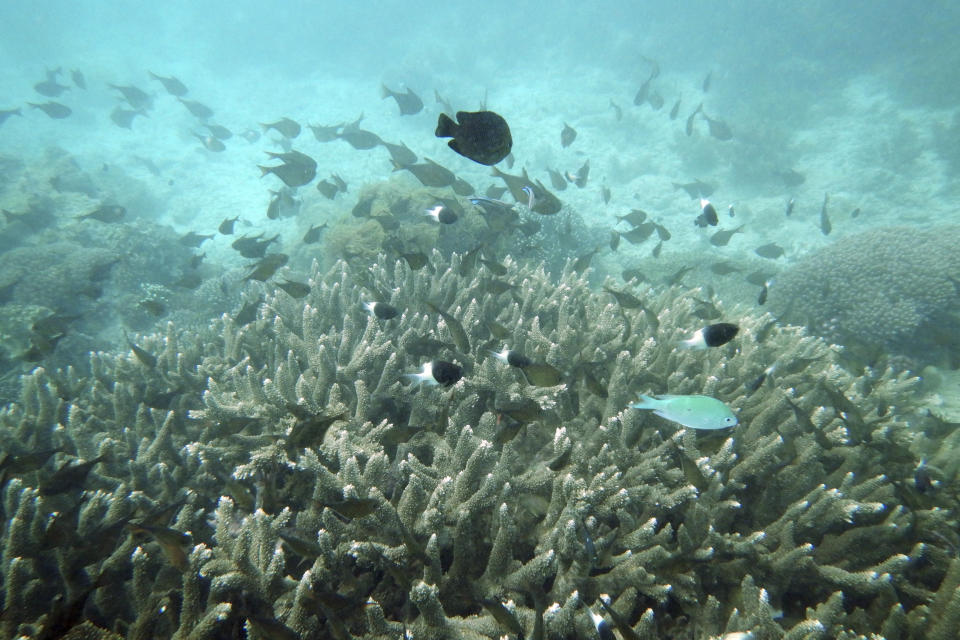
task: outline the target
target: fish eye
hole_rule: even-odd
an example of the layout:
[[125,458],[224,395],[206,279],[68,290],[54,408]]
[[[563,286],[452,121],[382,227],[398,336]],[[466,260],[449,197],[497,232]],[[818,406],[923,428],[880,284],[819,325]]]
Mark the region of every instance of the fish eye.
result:
[[724,419],[727,424],[734,424],[736,421],[737,420],[733,417],[728,417]]

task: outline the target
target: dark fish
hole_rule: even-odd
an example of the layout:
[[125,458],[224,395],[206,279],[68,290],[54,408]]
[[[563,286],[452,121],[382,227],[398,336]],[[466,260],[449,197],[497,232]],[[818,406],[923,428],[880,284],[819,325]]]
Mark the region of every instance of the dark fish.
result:
[[561,190],[565,190],[567,186],[567,181],[564,177],[559,171],[552,169],[548,168],[548,172],[551,180],[551,184],[554,189]]
[[511,331],[505,326],[493,320],[488,320],[484,322],[491,335],[495,338],[502,340],[511,335]]
[[571,182],[575,184],[579,188],[585,187],[587,183],[590,170],[590,164],[588,158],[583,165],[578,169],[576,173],[568,173],[566,177]]
[[155,317],[160,317],[166,312],[166,308],[163,303],[155,299],[143,299],[137,305]]
[[[651,254],[654,258],[658,258],[661,253],[663,244],[663,240],[660,240],[656,246],[652,249]],[[659,232],[659,226],[658,229]]]
[[616,121],[618,122],[622,120],[623,113],[622,112],[622,108],[618,105],[611,99],[610,99],[609,103],[609,107],[613,109],[614,111]]
[[775,172],[781,179],[786,187],[797,187],[805,182],[805,175],[791,168],[787,169]]
[[791,197],[786,204],[785,214],[788,218],[790,216],[794,209],[795,204],[795,200]]
[[346,518],[352,519],[365,517],[374,513],[379,505],[378,500],[371,498],[348,498],[340,501],[323,502],[322,506],[329,508]]
[[658,223],[654,223],[655,229],[657,234],[661,241],[667,241],[671,239],[672,235],[668,229],[664,226]]
[[279,193],[270,191],[273,195],[269,202],[267,212],[266,214],[268,219],[275,220],[280,217],[281,197]]
[[687,136],[691,136],[693,132],[693,126],[696,115],[702,111],[703,103],[700,103],[696,109],[687,117],[685,128],[685,132]]
[[619,222],[626,222],[635,227],[645,222],[649,215],[645,211],[638,209],[632,209],[630,213],[620,216],[615,216]]
[[354,124],[343,127],[338,137],[345,141],[355,149],[360,150],[367,150],[372,149],[382,144],[381,138],[376,134],[366,130],[360,129],[357,125]]
[[452,207],[442,202],[429,209],[427,209],[424,214],[442,224],[452,224],[457,221],[459,217],[453,207]]
[[428,264],[428,256],[420,250],[415,252],[406,252],[399,254],[407,263],[410,268],[415,271],[422,268]]
[[739,331],[739,326],[729,323],[716,323],[703,328],[694,333],[692,338],[680,342],[682,348],[698,349],[721,346],[728,343],[736,336]]
[[775,243],[769,243],[755,248],[755,253],[759,256],[770,259],[776,259],[784,255],[784,249]]
[[22,112],[20,108],[14,108],[16,109],[4,110],[0,110],[0,126],[10,117],[14,115],[22,116]]
[[308,128],[310,128],[315,138],[319,142],[329,142],[337,139],[339,131],[343,128],[343,124],[331,125],[311,125],[307,124]]
[[450,114],[454,114],[454,109],[449,101],[441,96],[435,88],[435,103],[442,106],[444,111]]
[[614,296],[614,297],[622,309],[633,309],[642,308],[643,305],[640,299],[625,291],[618,291],[608,287],[604,286],[602,290]]
[[630,268],[622,271],[622,277],[625,282],[629,282],[635,279],[641,282],[645,282],[648,280],[642,272],[637,268]]
[[381,140],[381,145],[388,150],[392,160],[397,164],[401,165],[407,165],[416,163],[418,159],[417,155],[402,142],[398,144],[389,143]]
[[113,123],[119,127],[124,128],[131,129],[134,118],[139,115],[144,115],[141,111],[125,109],[117,105],[110,113],[110,118]]
[[632,244],[640,244],[649,238],[656,230],[656,224],[651,222],[640,224],[629,231],[620,233],[622,237]]
[[238,326],[244,326],[255,320],[257,316],[257,312],[261,304],[263,304],[265,300],[263,294],[254,300],[246,302],[241,308],[234,318],[234,323]]
[[451,187],[456,194],[465,197],[473,195],[475,190],[471,184],[462,178],[457,177]]
[[80,88],[86,91],[87,87],[84,75],[80,70],[76,69],[71,71],[71,78],[75,85]]
[[613,632],[613,627],[601,616],[595,612],[588,606],[585,603],[584,605],[587,610],[597,634],[600,640],[616,640],[616,637]]
[[669,112],[669,116],[671,120],[675,120],[678,114],[679,110],[681,104],[682,96],[679,96]]
[[282,160],[284,164],[272,167],[257,166],[261,171],[261,177],[269,173],[274,174],[290,187],[298,187],[307,184],[315,177],[317,164],[313,158],[295,150],[283,153],[266,152],[273,158]]
[[326,222],[319,225],[312,225],[304,235],[301,241],[307,244],[311,244],[319,242],[321,233],[327,226]]
[[226,148],[222,141],[212,135],[205,135],[194,133],[194,135],[208,151],[218,153],[224,151]]
[[4,472],[14,475],[20,475],[38,470],[43,467],[50,458],[64,449],[58,447],[37,451],[33,451],[18,455],[5,454],[2,460],[0,460],[0,472]]
[[829,235],[832,230],[832,225],[830,221],[827,208],[829,199],[829,195],[825,193],[823,202],[820,213],[820,229],[823,235]]
[[741,225],[736,228],[731,230],[722,230],[718,231],[712,235],[709,240],[712,245],[720,247],[726,246],[734,234],[741,232],[745,225]]
[[234,230],[234,226],[236,222],[239,218],[239,216],[232,218],[225,218],[220,224],[218,228],[219,233],[225,235],[229,235],[233,234]]
[[39,104],[33,103],[27,103],[30,107],[41,110],[52,119],[64,119],[72,114],[72,110],[67,106],[57,102],[49,102]]
[[318,181],[316,189],[326,198],[331,200],[335,198],[339,190],[336,184],[325,179]]
[[761,387],[768,377],[768,372],[772,369],[768,369],[763,372],[757,377],[744,385],[747,390],[751,393],[755,392]]
[[[430,302],[426,302],[427,307],[432,311],[438,314],[444,321],[457,349],[462,353],[470,353],[469,337],[460,321],[456,319],[453,315],[442,310],[437,307]],[[463,259],[462,265],[470,254],[467,254]],[[478,252],[479,249],[473,250]]]
[[701,212],[695,221],[696,225],[700,227],[713,226],[718,225],[719,221],[718,215],[713,205],[705,197],[700,199]]
[[193,255],[190,259],[189,263],[190,268],[195,269],[199,267],[206,255],[206,252],[198,255]]
[[243,280],[252,280],[265,281],[274,275],[276,271],[287,263],[289,256],[282,253],[273,253],[265,256],[255,265],[253,270]]
[[119,91],[130,106],[137,110],[147,110],[151,108],[153,103],[153,98],[147,93],[135,86],[121,86],[112,84],[108,84],[109,87]]
[[205,241],[214,237],[214,234],[204,235],[192,231],[179,238],[179,243],[185,246],[196,248],[200,247]]
[[487,598],[480,601],[483,606],[503,629],[521,639],[523,638],[523,629],[515,617],[503,604],[499,599],[491,599]]
[[596,247],[592,250],[579,256],[573,263],[571,267],[573,271],[580,273],[586,270],[589,266],[592,259],[599,251],[600,247]]
[[311,288],[308,284],[284,279],[284,282],[275,284],[292,297],[296,299],[301,299],[310,293]]
[[491,355],[510,366],[520,368],[526,367],[533,364],[531,360],[526,356],[518,351],[505,348],[499,352],[490,351]]
[[699,180],[700,179],[696,179],[692,182],[683,184],[679,183],[672,183],[675,189],[682,189],[689,195],[691,199],[697,199],[710,196],[714,191],[714,186]]
[[261,127],[263,127],[264,131],[275,130],[287,139],[292,139],[297,137],[301,131],[301,126],[295,121],[287,117],[285,117],[273,123],[261,123]]
[[712,137],[721,141],[727,141],[733,138],[732,131],[728,125],[722,120],[710,118],[706,113],[702,113],[703,117],[707,121],[709,133]]
[[609,244],[611,251],[615,251],[618,249],[621,237],[621,234],[615,230],[610,231],[610,239]]
[[451,137],[448,146],[457,153],[480,164],[493,165],[502,160],[510,153],[512,142],[509,126],[501,116],[491,111],[468,112],[460,111],[456,114],[456,123],[444,113],[440,114],[435,133],[436,137]]
[[451,386],[463,378],[463,369],[458,364],[440,360],[435,360],[424,365],[420,373],[406,375],[417,382],[422,382],[429,385],[436,384],[447,387]]
[[394,165],[394,171],[405,170],[411,173],[424,186],[437,188],[451,186],[455,183],[457,178],[453,172],[428,158],[425,158],[425,163],[409,165]]
[[385,84],[381,84],[381,96],[383,100],[389,97],[393,97],[399,108],[401,115],[413,115],[420,112],[424,106],[422,100],[408,87],[405,93],[400,93],[390,90]]
[[138,361],[139,361],[148,368],[155,368],[157,364],[157,358],[155,356],[136,344],[125,334],[126,341],[129,347],[133,352]]
[[160,82],[168,93],[176,97],[182,97],[188,93],[188,89],[183,83],[173,76],[168,77],[160,76],[148,70],[148,74],[154,79]]
[[741,271],[741,269],[729,263],[725,262],[717,262],[719,263],[714,263],[710,266],[710,270],[714,273],[720,275],[728,275],[728,274]]
[[767,300],[768,294],[768,284],[766,281],[762,286],[760,292],[758,296],[757,304],[761,306],[764,305]]
[[914,471],[914,488],[920,493],[928,493],[941,483],[934,479],[930,471],[930,467],[926,463],[925,459],[921,459]]
[[650,91],[651,82],[653,81],[658,74],[658,70],[655,68],[651,73],[651,74],[640,87],[634,97],[633,102],[634,105],[639,106],[647,102]]
[[93,459],[82,462],[69,462],[65,463],[51,475],[43,477],[39,484],[38,493],[43,496],[49,496],[61,494],[76,489],[82,489],[83,485],[93,466],[105,460],[108,456],[102,455]]
[[206,128],[207,128],[211,135],[220,140],[227,140],[233,137],[232,132],[227,128],[223,126],[214,124],[204,123],[201,125]]
[[104,205],[90,212],[77,217],[78,220],[92,219],[107,223],[113,223],[118,222],[124,218],[126,214],[126,209],[118,205]]
[[372,316],[384,320],[392,319],[400,315],[400,311],[395,307],[386,303],[378,302],[371,302],[369,303],[363,303],[365,310]]
[[571,127],[566,123],[564,123],[564,127],[561,133],[561,145],[565,148],[571,145],[575,140],[577,136],[576,130]]
[[603,185],[601,189],[601,194],[604,204],[608,204],[611,198],[611,191],[607,185]]
[[204,120],[211,118],[214,114],[213,110],[205,105],[197,101],[188,100],[178,97],[177,99],[196,117],[199,119]]
[[862,210],[858,207],[851,212],[850,218],[854,219],[856,218],[860,215],[861,211]]
[[50,76],[48,74],[48,79],[44,81],[35,84],[33,88],[34,88],[36,92],[48,97],[56,97],[60,95],[65,91],[70,90],[69,86],[59,84],[56,80],[56,75]]
[[551,365],[544,363],[532,363],[521,368],[529,384],[539,387],[551,387],[561,384],[563,380],[563,373]]

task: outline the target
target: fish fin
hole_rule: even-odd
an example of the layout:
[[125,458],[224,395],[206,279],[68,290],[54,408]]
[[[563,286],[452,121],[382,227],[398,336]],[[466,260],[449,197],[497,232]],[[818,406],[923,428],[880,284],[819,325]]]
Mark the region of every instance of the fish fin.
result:
[[456,139],[452,139],[448,141],[448,146],[454,151],[462,155],[458,144]]
[[444,113],[440,113],[438,120],[438,124],[435,133],[435,137],[451,137],[455,136],[457,127],[456,123],[448,116]]
[[393,93],[390,89],[389,90],[383,82],[381,85],[381,98],[384,99],[393,95]]
[[260,166],[258,164],[258,167],[261,171],[261,178],[272,171],[272,167],[268,167]]

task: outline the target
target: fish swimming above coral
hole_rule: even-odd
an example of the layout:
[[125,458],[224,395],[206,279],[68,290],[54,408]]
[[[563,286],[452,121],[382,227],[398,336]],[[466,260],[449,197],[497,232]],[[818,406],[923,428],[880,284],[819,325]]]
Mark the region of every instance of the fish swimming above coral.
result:
[[271,167],[257,166],[261,171],[261,177],[269,173],[274,174],[290,187],[298,187],[308,184],[316,175],[317,163],[313,158],[295,150],[282,153],[266,152],[273,159],[279,159],[285,163],[281,165]]
[[448,146],[457,153],[467,158],[484,165],[493,165],[506,158],[512,148],[512,136],[508,125],[503,117],[493,111],[483,111],[473,112],[459,111],[456,115],[456,122],[444,113],[440,113],[435,135],[442,138],[449,137],[454,139],[448,141]]
[[693,336],[689,339],[681,341],[680,347],[690,349],[704,349],[708,347],[714,347],[721,346],[728,343],[736,336],[739,331],[739,326],[729,323],[716,323],[703,328],[695,332]]
[[701,430],[712,430],[732,427],[738,425],[738,420],[731,410],[721,401],[708,396],[698,395],[664,395],[657,397],[648,396],[640,394],[638,402],[631,403],[628,407],[637,409],[652,410],[655,415],[690,428]]
[[405,374],[407,378],[415,382],[415,384],[424,384],[428,386],[434,386],[439,385],[447,387],[451,386],[460,380],[463,376],[463,369],[458,364],[440,360],[436,360],[424,364],[419,373]]
[[423,110],[424,105],[420,97],[412,91],[409,87],[402,93],[391,90],[385,84],[381,84],[381,98],[384,99],[391,97],[395,100],[402,115],[413,115],[418,113]]

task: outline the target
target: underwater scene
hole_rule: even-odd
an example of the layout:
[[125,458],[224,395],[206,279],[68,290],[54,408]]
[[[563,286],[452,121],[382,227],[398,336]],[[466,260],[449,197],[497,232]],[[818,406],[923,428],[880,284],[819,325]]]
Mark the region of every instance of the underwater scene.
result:
[[35,0],[0,7],[0,640],[349,640],[946,640],[960,639],[960,44],[960,4],[947,1],[512,2],[142,1]]

